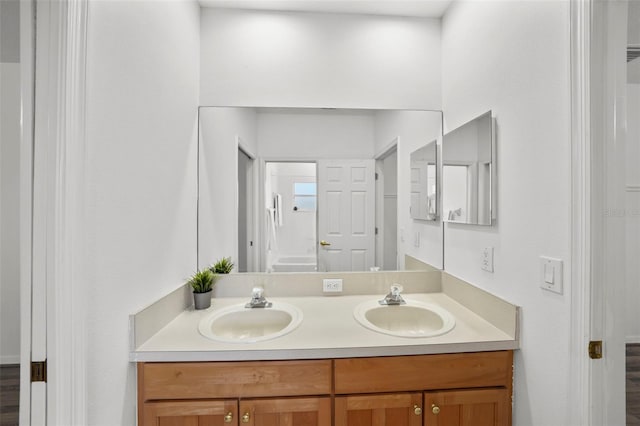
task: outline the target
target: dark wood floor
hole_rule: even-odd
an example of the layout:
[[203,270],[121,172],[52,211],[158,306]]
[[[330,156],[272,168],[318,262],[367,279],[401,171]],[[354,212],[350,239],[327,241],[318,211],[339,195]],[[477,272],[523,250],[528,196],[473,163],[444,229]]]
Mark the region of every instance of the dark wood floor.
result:
[[627,344],[626,349],[626,394],[627,416],[627,425],[640,425],[640,344]]
[[19,401],[19,380],[20,370],[19,365],[0,365],[0,426],[18,426]]

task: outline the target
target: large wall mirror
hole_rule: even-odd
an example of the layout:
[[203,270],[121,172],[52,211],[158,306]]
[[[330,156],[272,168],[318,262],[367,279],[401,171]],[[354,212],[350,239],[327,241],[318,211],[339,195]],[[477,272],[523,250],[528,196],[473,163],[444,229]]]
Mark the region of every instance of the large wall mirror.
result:
[[443,156],[443,221],[479,225],[491,225],[495,215],[495,190],[496,178],[494,122],[490,111],[445,134],[442,148]]
[[[198,265],[203,268],[221,257],[233,257],[239,272],[303,272],[391,270],[403,269],[405,253],[437,268],[442,268],[442,224],[435,203],[426,207],[431,218],[428,223],[413,220],[410,214],[411,194],[410,154],[433,140],[433,148],[442,141],[442,115],[440,111],[366,109],[236,107],[201,107],[199,112],[198,235]],[[432,173],[425,190],[436,187],[436,175]]]

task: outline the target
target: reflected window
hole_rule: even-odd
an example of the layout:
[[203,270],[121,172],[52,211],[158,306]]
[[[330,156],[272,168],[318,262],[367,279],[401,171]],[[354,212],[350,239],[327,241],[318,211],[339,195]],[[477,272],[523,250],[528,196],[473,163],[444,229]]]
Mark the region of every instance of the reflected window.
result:
[[293,199],[293,211],[316,211],[317,201],[317,186],[315,182],[294,182]]

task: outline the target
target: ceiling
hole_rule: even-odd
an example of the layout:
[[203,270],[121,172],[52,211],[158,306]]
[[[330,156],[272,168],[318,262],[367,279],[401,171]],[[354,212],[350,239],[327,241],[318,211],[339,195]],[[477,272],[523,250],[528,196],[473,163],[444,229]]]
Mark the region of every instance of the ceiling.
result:
[[199,0],[201,7],[285,11],[331,13],[364,14],[402,16],[429,18],[441,18],[453,0]]

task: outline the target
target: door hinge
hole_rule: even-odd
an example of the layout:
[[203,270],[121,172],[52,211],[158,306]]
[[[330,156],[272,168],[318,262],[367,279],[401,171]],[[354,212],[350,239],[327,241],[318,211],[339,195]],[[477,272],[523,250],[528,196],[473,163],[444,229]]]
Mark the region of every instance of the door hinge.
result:
[[375,227],[375,235],[378,235],[378,229],[379,228]]
[[376,171],[375,176],[375,180],[378,180],[379,179],[379,175]]
[[31,382],[47,382],[47,361],[45,360],[36,362],[32,361],[31,364]]
[[602,357],[602,342],[603,341],[600,340],[596,341],[591,341],[590,340],[588,350],[590,359],[601,359]]

